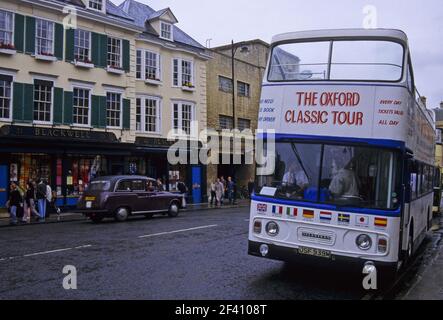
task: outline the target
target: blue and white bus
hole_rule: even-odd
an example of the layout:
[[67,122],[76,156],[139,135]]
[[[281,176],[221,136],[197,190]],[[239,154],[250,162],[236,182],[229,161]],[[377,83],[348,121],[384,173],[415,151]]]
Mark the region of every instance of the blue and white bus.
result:
[[433,118],[415,89],[414,78],[407,37],[402,31],[383,29],[348,29],[298,32],[279,35],[273,38],[268,66],[262,88],[259,119],[259,130],[275,130],[275,136],[268,133],[259,134],[257,139],[262,139],[266,150],[275,138],[275,155],[267,154],[268,164],[271,158],[273,167],[269,175],[258,175],[250,213],[249,254],[276,260],[289,260],[308,257],[333,261],[346,260],[364,264],[370,263],[392,271],[399,270],[419,246],[431,225],[435,174],[434,162],[435,146],[435,126]]

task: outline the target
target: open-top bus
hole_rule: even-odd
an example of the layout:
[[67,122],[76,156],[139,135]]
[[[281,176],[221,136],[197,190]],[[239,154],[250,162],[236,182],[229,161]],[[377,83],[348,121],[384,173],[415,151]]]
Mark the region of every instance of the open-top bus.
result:
[[435,128],[433,119],[415,89],[413,72],[407,37],[402,31],[383,29],[348,29],[288,33],[273,37],[270,57],[262,88],[259,119],[259,130],[275,130],[275,136],[265,132],[256,137],[263,140],[266,151],[275,138],[275,154],[264,154],[269,161],[273,161],[274,169],[270,175],[257,175],[255,193],[252,200],[249,238],[249,254],[277,260],[289,260],[309,257],[326,261],[349,260],[363,265],[370,263],[395,273],[411,256],[419,246],[431,225],[435,174],[434,162]]

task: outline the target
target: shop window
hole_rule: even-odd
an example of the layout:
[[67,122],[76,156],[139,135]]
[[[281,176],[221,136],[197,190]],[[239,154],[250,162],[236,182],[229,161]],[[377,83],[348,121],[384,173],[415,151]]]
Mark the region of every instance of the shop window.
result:
[[11,181],[17,182],[21,187],[25,187],[26,183],[29,181],[37,182],[41,179],[45,180],[52,186],[51,175],[51,158],[49,155],[37,154],[12,154],[11,157],[10,171],[11,173]]

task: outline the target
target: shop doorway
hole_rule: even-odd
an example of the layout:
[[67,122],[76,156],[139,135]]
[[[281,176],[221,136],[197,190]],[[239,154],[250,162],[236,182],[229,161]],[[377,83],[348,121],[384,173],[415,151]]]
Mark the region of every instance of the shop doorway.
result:
[[5,208],[7,200],[8,192],[8,166],[6,165],[0,165],[0,208]]

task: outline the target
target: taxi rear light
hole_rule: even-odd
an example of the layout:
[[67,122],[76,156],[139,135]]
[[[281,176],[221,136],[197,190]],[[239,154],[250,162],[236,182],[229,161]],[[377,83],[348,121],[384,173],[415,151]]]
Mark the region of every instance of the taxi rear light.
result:
[[387,248],[388,244],[387,239],[383,238],[380,238],[378,241],[378,252],[382,253],[386,253],[387,252]]
[[255,220],[254,223],[254,233],[259,234],[261,233],[262,229],[262,222],[259,220]]

